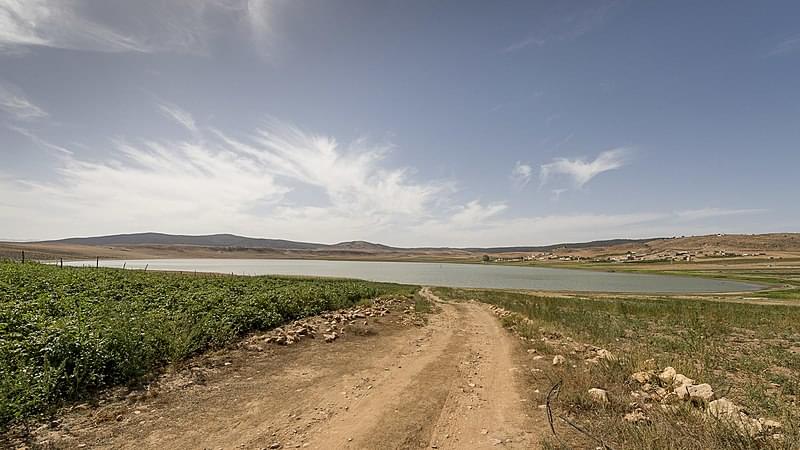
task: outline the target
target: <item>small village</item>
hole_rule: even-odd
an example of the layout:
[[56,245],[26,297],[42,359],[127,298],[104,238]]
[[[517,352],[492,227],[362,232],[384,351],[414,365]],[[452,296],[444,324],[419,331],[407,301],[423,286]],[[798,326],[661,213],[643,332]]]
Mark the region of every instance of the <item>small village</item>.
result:
[[760,257],[767,257],[767,252],[740,253],[722,250],[702,250],[696,251],[690,250],[664,251],[647,253],[634,251],[628,251],[623,254],[590,256],[583,255],[566,248],[545,252],[535,252],[528,255],[517,255],[496,257],[490,260],[497,263],[520,262],[586,262],[609,263],[652,262],[684,262],[689,263],[699,259],[737,258]]

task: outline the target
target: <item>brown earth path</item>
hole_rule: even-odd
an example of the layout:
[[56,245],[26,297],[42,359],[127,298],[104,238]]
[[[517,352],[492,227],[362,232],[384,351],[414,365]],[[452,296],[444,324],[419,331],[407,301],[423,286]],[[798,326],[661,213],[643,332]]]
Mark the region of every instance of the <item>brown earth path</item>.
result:
[[435,302],[438,312],[430,315],[427,326],[415,327],[381,326],[375,335],[339,340],[329,345],[316,339],[276,351],[231,356],[207,382],[126,403],[124,409],[107,406],[108,411],[84,413],[81,419],[65,420],[69,435],[54,436],[50,443],[60,448],[195,449],[246,448],[372,449],[409,448],[475,449],[492,448],[529,449],[537,446],[538,436],[548,429],[542,411],[529,402],[523,374],[524,354],[517,341],[482,304],[472,302],[444,303],[426,288],[419,293]]

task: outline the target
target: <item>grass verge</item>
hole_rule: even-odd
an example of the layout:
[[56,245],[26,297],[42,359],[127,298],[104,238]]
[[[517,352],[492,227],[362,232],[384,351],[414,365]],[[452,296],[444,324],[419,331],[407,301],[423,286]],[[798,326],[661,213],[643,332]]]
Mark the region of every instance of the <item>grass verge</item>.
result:
[[418,292],[414,294],[414,309],[416,313],[421,314],[428,314],[432,312],[434,305],[429,299],[421,295]]
[[[573,422],[588,433],[584,434],[563,426],[557,438],[552,438],[545,445],[550,448],[593,448],[604,445],[617,449],[694,449],[765,448],[796,449],[800,436],[800,308],[793,306],[774,306],[654,297],[594,299],[589,296],[545,296],[499,291],[440,288],[435,292],[444,299],[474,299],[499,306],[514,313],[504,317],[504,324],[523,336],[534,354],[563,355],[566,363],[555,366],[547,362],[538,380],[552,385],[561,380],[562,386],[553,407],[555,414]],[[743,408],[750,416],[778,420],[782,426],[779,430],[751,434],[726,420],[710,420],[701,408],[685,403],[663,405],[643,392],[629,377],[637,371],[658,370],[668,366],[700,383],[710,383],[718,397],[725,397]],[[609,401],[606,405],[593,402],[587,394],[590,388],[602,388],[608,392]],[[612,360],[592,358],[597,347],[611,351],[616,357]],[[624,415],[641,411],[648,419],[635,423],[624,420]]]

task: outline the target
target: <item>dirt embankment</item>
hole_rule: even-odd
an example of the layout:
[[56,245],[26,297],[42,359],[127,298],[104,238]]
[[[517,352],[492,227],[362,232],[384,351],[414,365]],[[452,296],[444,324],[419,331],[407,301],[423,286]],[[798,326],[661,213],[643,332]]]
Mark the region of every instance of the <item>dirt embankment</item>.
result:
[[524,375],[528,369],[518,340],[502,328],[486,306],[475,302],[444,303],[426,289],[420,293],[434,302],[438,312],[430,315],[425,326],[410,325],[396,312],[359,323],[363,335],[348,334],[330,343],[322,339],[305,339],[291,346],[265,345],[243,345],[241,349],[208,356],[188,370],[200,373],[187,382],[184,374],[163,376],[159,388],[108,401],[98,407],[77,408],[35,432],[31,442],[61,448],[197,449],[244,448],[378,449],[383,448],[533,448],[547,428],[542,410],[530,398]]

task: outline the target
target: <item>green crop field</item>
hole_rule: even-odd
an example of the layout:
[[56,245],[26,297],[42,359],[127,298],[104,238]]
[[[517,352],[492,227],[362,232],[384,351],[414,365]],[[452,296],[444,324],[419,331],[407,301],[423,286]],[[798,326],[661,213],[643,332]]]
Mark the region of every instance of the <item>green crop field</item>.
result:
[[205,349],[222,346],[251,331],[268,329],[301,317],[350,306],[361,300],[389,294],[406,295],[415,292],[413,287],[363,281],[288,277],[200,275],[84,268],[63,268],[33,263],[0,262],[0,424],[0,428],[40,413],[45,413],[62,402],[83,397],[98,389],[134,381],[167,364],[177,362]]

